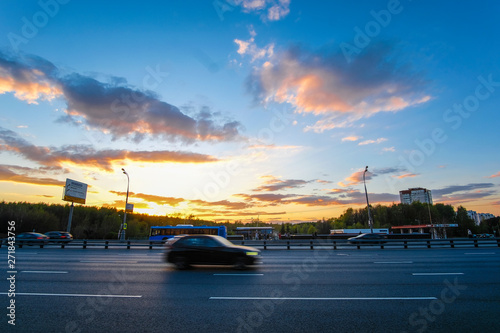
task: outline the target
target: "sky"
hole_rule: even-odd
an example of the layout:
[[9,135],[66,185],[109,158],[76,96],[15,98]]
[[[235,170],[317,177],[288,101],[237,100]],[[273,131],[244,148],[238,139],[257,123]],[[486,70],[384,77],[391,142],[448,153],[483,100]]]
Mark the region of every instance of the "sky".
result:
[[500,216],[500,156],[499,152],[500,46],[498,42],[500,5],[497,1],[327,1],[275,0],[142,1],[8,0],[0,3],[0,200],[66,204],[62,199],[66,178],[88,184],[85,206],[124,208],[128,184],[130,201],[137,213],[190,216],[217,221],[253,221],[282,222],[315,221],[339,216],[348,208],[366,208],[364,176],[370,205],[400,203],[399,191],[421,186],[432,191],[433,201]]

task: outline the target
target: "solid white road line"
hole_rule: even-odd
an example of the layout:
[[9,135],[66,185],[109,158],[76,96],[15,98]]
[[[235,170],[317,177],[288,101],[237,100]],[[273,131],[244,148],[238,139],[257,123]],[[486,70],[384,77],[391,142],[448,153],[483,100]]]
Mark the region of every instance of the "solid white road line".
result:
[[497,253],[463,253],[466,255],[494,255]]
[[81,263],[138,263],[137,261],[133,261],[119,260],[100,260],[82,260]]
[[320,301],[324,300],[329,301],[334,301],[357,300],[433,300],[438,299],[435,297],[210,297],[209,300],[307,300]]
[[442,272],[444,273],[412,273],[412,275],[417,276],[431,276],[448,275],[464,275],[464,273],[448,273]]
[[32,273],[49,274],[66,274],[69,272],[65,271],[21,271],[21,273]]
[[376,262],[373,263],[377,264],[410,264],[414,262],[412,261],[380,261]]
[[[88,297],[109,298],[140,298],[143,296],[141,295],[110,295],[88,294],[66,294],[44,293],[23,293],[15,292],[16,296],[22,295],[25,296],[49,296],[70,297]],[[1,294],[6,295],[9,293],[1,292],[0,293]]]
[[259,274],[250,274],[252,273],[244,274],[236,274],[238,273],[228,274],[230,273],[225,274],[219,273],[221,274],[212,274],[215,276],[261,276],[265,275],[261,273]]

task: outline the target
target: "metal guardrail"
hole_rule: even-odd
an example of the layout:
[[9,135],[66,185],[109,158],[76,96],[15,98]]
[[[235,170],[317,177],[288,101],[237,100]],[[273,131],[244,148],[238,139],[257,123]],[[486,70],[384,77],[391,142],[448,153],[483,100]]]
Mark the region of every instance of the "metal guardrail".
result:
[[[295,250],[300,249],[331,249],[335,250],[340,249],[355,249],[380,247],[381,249],[390,248],[440,248],[447,247],[451,248],[460,247],[490,247],[495,246],[500,247],[500,238],[475,239],[465,238],[454,238],[452,239],[441,239],[437,240],[423,239],[389,239],[385,240],[381,243],[374,244],[373,241],[360,242],[356,244],[351,244],[346,240],[328,240],[324,239],[306,240],[235,240],[231,241],[237,245],[246,245],[266,250],[277,249]],[[56,247],[65,248],[102,248],[106,249],[113,248],[127,248],[125,249],[140,248],[159,249],[163,248],[165,241],[146,241],[136,240],[132,241],[106,240],[74,240],[70,242],[64,243],[32,244],[41,248],[49,246],[52,248]],[[0,240],[0,247],[8,244],[7,239]],[[16,246],[21,248],[30,244],[21,244],[16,242]]]

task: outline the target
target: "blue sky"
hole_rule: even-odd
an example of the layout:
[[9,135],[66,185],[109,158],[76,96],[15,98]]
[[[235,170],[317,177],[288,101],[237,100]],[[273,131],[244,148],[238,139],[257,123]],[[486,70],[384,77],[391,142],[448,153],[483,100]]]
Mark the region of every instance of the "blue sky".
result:
[[498,142],[500,87],[499,46],[495,39],[500,29],[497,21],[500,5],[495,1],[478,2],[384,1],[334,2],[281,0],[149,1],[2,1],[1,5],[0,39],[0,200],[60,203],[66,177],[89,184],[86,205],[124,207],[126,183],[123,167],[130,176],[130,200],[136,212],[191,215],[216,220],[306,221],[338,216],[349,207],[364,207],[363,171],[368,164],[367,185],[371,204],[399,203],[399,191],[412,187],[424,187],[433,191],[434,202],[450,204],[485,213],[500,214],[500,162]]

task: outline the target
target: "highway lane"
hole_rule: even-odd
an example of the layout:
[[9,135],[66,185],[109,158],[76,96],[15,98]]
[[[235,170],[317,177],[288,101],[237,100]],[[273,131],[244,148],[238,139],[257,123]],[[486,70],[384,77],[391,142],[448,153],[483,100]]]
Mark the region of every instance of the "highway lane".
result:
[[[500,249],[448,249],[390,250],[371,249],[338,251],[328,250],[263,251],[263,263],[259,268],[236,272],[230,268],[205,266],[185,271],[178,271],[162,261],[162,253],[158,250],[43,249],[26,247],[16,250],[16,331],[45,332],[253,332],[424,332],[441,332],[500,331],[500,324],[497,315],[500,311]],[[7,251],[4,247],[0,251],[0,267],[4,277],[0,284],[0,290],[4,313],[0,329],[13,329],[7,323],[8,288],[7,273]]]

